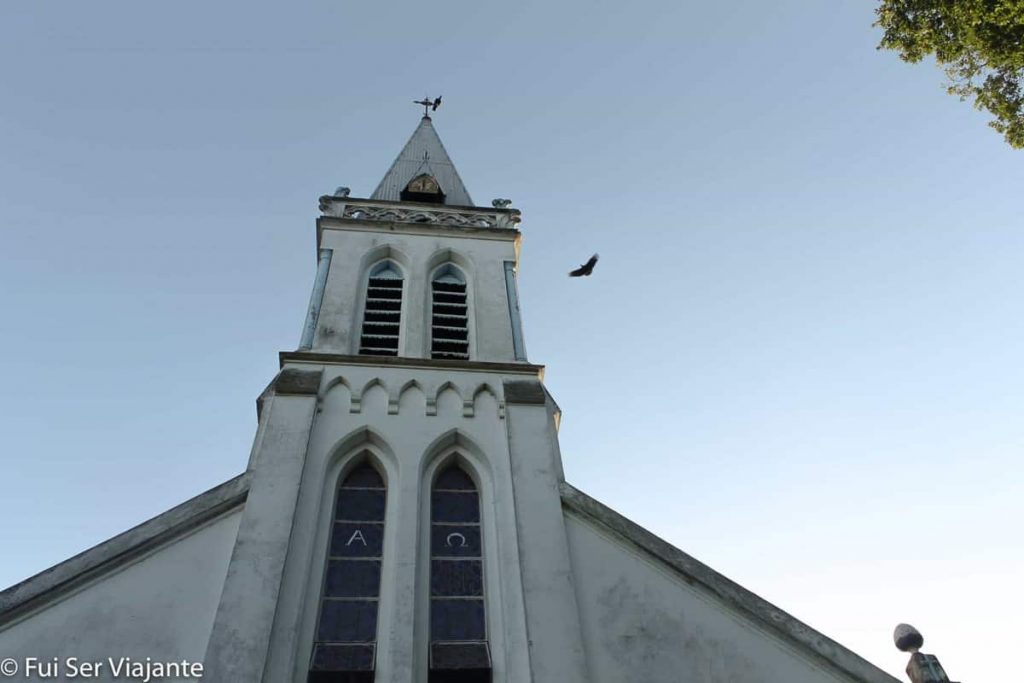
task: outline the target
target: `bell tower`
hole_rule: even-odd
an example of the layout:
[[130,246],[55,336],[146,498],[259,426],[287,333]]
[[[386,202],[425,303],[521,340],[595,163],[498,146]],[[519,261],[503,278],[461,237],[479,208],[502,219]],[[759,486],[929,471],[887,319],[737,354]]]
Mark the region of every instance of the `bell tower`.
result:
[[559,489],[562,473],[557,441],[558,409],[541,384],[543,368],[527,361],[516,285],[521,213],[499,198],[486,207],[475,205],[438,135],[428,111],[369,198],[356,198],[347,187],[319,199],[316,276],[298,350],[280,354],[281,370],[258,401],[259,427],[247,472],[251,484],[205,659],[210,680],[296,682],[347,681],[441,682],[446,681],[586,681],[587,675]]
[[317,232],[319,252],[318,273],[300,349],[316,352],[387,357],[496,362],[526,362],[515,283],[519,238],[519,211],[508,207],[506,200],[495,200],[489,208],[475,207],[429,116],[425,115],[369,199],[352,198],[347,187],[321,198]]

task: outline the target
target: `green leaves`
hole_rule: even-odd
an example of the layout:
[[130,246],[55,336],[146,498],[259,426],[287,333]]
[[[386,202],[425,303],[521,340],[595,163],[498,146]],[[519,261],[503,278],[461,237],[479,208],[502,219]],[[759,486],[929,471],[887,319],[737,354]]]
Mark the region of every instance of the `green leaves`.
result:
[[987,111],[996,118],[988,125],[1001,133],[1013,148],[1024,148],[1024,0],[883,0],[876,10],[876,25],[885,31],[878,48],[894,50],[907,62],[916,63],[928,56],[933,56],[949,78],[947,90],[963,99],[973,98],[976,108]]

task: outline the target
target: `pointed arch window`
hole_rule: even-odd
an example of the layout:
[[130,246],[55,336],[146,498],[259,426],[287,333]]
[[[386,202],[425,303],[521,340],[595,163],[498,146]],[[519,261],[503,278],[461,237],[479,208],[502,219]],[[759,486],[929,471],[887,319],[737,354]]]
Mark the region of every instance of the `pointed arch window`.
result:
[[347,474],[337,490],[325,576],[322,589],[319,616],[307,683],[325,683],[339,681],[351,683],[372,683],[374,678],[376,639],[386,497],[386,487],[380,474],[367,462]]
[[450,264],[446,264],[436,271],[431,283],[432,297],[431,356],[436,359],[448,359],[469,360],[468,300],[466,279],[461,270]]
[[386,356],[398,356],[404,279],[397,265],[390,261],[383,261],[370,270],[367,285],[364,316],[360,341],[360,354]]
[[430,640],[429,682],[463,681],[473,683],[491,681],[491,663],[486,631],[480,505],[477,487],[468,474],[454,463],[441,471],[434,483],[431,494]]

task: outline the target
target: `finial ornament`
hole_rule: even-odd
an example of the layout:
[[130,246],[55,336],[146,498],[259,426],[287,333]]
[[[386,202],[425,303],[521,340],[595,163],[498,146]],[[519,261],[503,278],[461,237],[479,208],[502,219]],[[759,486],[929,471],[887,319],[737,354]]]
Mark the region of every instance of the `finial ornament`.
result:
[[424,107],[424,118],[430,119],[429,112],[432,111],[436,111],[441,104],[442,96],[438,96],[432,100],[429,97],[425,96],[423,100],[414,101],[414,103]]
[[896,626],[893,636],[894,642],[897,648],[904,652],[917,652],[923,644],[923,637],[917,629],[910,624],[901,623]]
[[925,654],[919,651],[923,644],[923,637],[919,631],[909,624],[901,623],[896,626],[893,635],[894,642],[897,648],[904,652],[909,652],[911,656],[906,668],[907,675],[913,683],[950,683],[948,676],[943,669],[936,656]]

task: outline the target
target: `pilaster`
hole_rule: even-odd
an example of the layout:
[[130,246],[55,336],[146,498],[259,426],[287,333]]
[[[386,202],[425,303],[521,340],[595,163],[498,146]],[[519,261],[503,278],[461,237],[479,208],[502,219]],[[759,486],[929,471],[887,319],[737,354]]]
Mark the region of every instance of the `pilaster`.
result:
[[530,654],[531,677],[534,682],[585,683],[589,680],[566,532],[558,485],[563,479],[555,423],[555,409],[540,381],[505,381],[506,422],[511,462],[522,581],[526,607],[527,634]]
[[251,487],[228,569],[205,658],[206,676],[209,680],[237,683],[259,683],[262,679],[301,480],[302,471],[315,412],[321,371],[287,368],[279,373],[261,400],[260,425],[250,464]]

